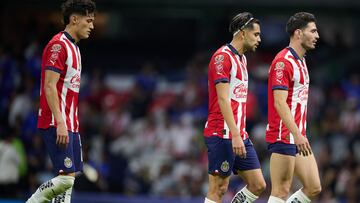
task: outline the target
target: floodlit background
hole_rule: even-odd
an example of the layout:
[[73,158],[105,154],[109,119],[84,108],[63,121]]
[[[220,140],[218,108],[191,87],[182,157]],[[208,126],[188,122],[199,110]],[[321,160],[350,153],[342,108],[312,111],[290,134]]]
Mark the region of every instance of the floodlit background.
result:
[[[83,67],[80,101],[80,124],[85,163],[84,174],[78,178],[75,185],[73,202],[78,203],[88,202],[161,203],[165,202],[202,203],[207,190],[207,158],[202,133],[207,115],[207,66],[212,53],[222,45],[231,41],[228,25],[231,18],[239,12],[248,11],[261,21],[262,41],[256,53],[246,53],[250,77],[247,113],[248,131],[258,153],[268,186],[258,202],[266,202],[270,191],[269,162],[264,136],[267,119],[267,72],[271,61],[277,52],[288,45],[289,41],[284,27],[290,15],[300,11],[313,12],[317,18],[320,40],[316,50],[309,52],[306,57],[311,80],[308,114],[308,135],[318,162],[323,190],[317,202],[360,202],[360,50],[360,2],[355,0],[296,0],[290,1],[266,0],[98,0],[95,27],[90,39],[80,42]],[[29,0],[18,1],[2,0],[0,4],[0,196],[0,202],[23,202],[43,182],[52,177],[51,165],[36,127],[39,96],[40,67],[42,50],[51,37],[62,30],[60,7],[61,1]],[[242,181],[233,176],[224,202],[229,202],[236,191],[245,185]],[[298,181],[294,181],[293,191],[300,187]],[[19,162],[7,160],[7,156],[13,157]],[[12,182],[8,177],[15,177]]]

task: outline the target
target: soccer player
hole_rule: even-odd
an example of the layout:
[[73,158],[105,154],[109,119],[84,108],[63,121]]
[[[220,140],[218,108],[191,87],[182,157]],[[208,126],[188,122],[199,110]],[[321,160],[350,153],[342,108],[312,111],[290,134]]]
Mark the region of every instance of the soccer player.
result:
[[314,15],[306,12],[299,12],[290,17],[285,28],[290,36],[290,45],[278,53],[270,66],[268,84],[268,125],[266,131],[266,142],[269,143],[268,149],[271,154],[270,163],[270,171],[272,187],[271,193],[268,202],[273,203],[278,203],[285,202],[288,196],[294,174],[298,177],[301,182],[303,187],[288,198],[286,202],[303,203],[309,203],[321,190],[318,168],[316,162],[306,135],[306,126],[307,106],[309,86],[309,74],[305,59],[305,53],[310,50],[314,49],[319,36]]
[[27,203],[42,203],[51,201],[61,203],[70,203],[72,190],[75,178],[75,173],[82,171],[82,159],[81,144],[79,132],[78,111],[78,97],[80,86],[81,71],[82,69],[80,52],[77,43],[82,39],[87,39],[94,26],[94,14],[96,7],[95,3],[91,0],[67,0],[62,5],[63,20],[66,26],[64,31],[57,34],[52,38],[43,51],[42,62],[41,84],[40,97],[40,108],[38,114],[38,127],[48,151],[57,176],[41,185],[31,197],[27,201]]
[[260,25],[259,20],[255,19],[251,13],[244,12],[235,16],[230,22],[229,31],[232,33],[233,37],[231,42],[219,48],[213,55],[209,64],[208,74],[209,108],[208,118],[204,130],[205,142],[208,149],[208,156],[209,164],[208,168],[209,180],[208,192],[204,202],[207,203],[220,203],[227,190],[231,173],[232,172],[242,178],[247,185],[238,192],[231,201],[232,203],[249,202],[255,201],[265,188],[266,184],[262,173],[257,155],[246,131],[245,125],[246,121],[246,106],[248,87],[248,79],[247,62],[244,53],[248,51],[255,51],[261,41],[260,36]]

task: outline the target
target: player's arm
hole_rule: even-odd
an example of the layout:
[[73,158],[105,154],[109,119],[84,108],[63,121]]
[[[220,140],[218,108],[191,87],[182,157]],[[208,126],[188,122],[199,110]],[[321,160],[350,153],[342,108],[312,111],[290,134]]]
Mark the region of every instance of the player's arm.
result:
[[67,128],[64,120],[63,119],[60,109],[58,94],[57,89],[57,83],[60,77],[60,74],[52,70],[45,70],[45,76],[44,89],[46,98],[48,105],[52,112],[56,121],[57,125],[57,136],[56,143],[60,145],[64,145],[66,146],[69,141],[68,136]]
[[246,150],[242,139],[240,135],[240,130],[237,128],[233,114],[229,99],[229,83],[225,83],[219,82],[221,83],[216,84],[216,90],[218,98],[218,102],[220,109],[225,121],[229,128],[232,135],[232,144],[234,153],[239,156],[245,158],[246,156]]
[[273,89],[274,102],[274,106],[277,112],[285,125],[290,132],[294,135],[295,143],[297,146],[300,154],[302,154],[306,156],[311,153],[311,148],[307,139],[303,136],[301,134],[299,130],[291,113],[291,111],[286,101],[288,96],[288,91],[286,90],[281,90],[275,89],[274,91]]
[[57,88],[57,84],[59,80],[61,74],[65,67],[65,62],[67,57],[66,46],[61,42],[57,41],[49,45],[44,54],[43,61],[45,64],[45,68],[44,89],[47,103],[53,115],[57,125],[57,136],[56,143],[63,147],[67,146],[68,140],[68,134],[66,124],[62,116],[60,109],[60,105]]

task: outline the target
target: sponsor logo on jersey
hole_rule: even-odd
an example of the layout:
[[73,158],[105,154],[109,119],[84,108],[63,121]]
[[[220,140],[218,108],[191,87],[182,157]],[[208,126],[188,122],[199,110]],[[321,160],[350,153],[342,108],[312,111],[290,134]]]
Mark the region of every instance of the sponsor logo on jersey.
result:
[[70,80],[70,84],[72,88],[80,88],[80,79],[81,79],[79,74],[77,72]]
[[233,93],[234,94],[236,98],[246,98],[247,96],[247,91],[248,91],[246,86],[244,84],[240,84],[238,85],[234,88]]
[[301,101],[307,101],[308,97],[308,91],[309,91],[307,87],[303,87],[303,88],[299,90],[298,97],[300,100]]

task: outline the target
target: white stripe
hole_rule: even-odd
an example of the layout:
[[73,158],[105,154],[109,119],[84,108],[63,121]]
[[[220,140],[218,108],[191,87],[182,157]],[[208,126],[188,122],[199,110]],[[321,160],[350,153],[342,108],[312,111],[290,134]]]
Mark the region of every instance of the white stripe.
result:
[[282,121],[280,118],[279,128],[279,132],[278,136],[277,141],[281,140],[282,128]]
[[80,133],[78,133],[79,142],[80,148],[80,154],[81,162],[83,162],[83,159],[82,146]]
[[[245,129],[246,123],[246,113],[245,113],[243,121],[245,122],[243,122],[244,124],[242,131],[243,133],[244,131],[243,138],[244,140],[246,137],[246,132],[245,134],[246,130],[246,127]],[[244,106],[244,111],[242,112],[246,112],[246,103]]]
[[78,112],[78,108],[77,106],[75,113],[77,125],[76,133],[77,132],[79,131],[79,125]]
[[230,131],[228,126],[224,118],[224,125],[225,133],[223,133],[223,138],[225,139],[229,139],[230,138],[229,134],[230,132],[228,131]]
[[70,107],[69,117],[70,121],[71,131],[74,132],[74,100],[72,99]]
[[[61,41],[63,41],[66,47],[68,55],[67,58],[66,62],[65,62],[68,67],[68,69],[72,67],[73,59],[72,55],[72,51],[67,42],[66,41],[67,39],[63,34],[61,38],[60,37]],[[65,78],[66,80],[66,77]]]
[[61,107],[62,107],[61,111],[63,120],[64,120],[65,124],[67,127],[67,128],[70,126],[67,126],[67,121],[65,112],[66,108],[66,101],[67,89],[65,85],[64,84],[62,89],[61,96],[61,101],[58,102],[61,102]]
[[240,127],[242,116],[241,118],[242,114],[242,106],[240,102],[239,105],[239,106],[237,114],[238,122],[237,123],[237,127],[240,131],[240,135],[242,131],[241,126]]
[[78,59],[78,69],[81,73],[82,68],[81,57],[81,55],[79,47],[77,47]]
[[[301,74],[299,70],[300,69],[295,60],[297,60],[290,57],[289,57],[291,54],[290,50],[286,55],[285,58],[292,64],[293,70],[293,81],[294,83],[292,95],[292,102],[290,107],[291,113],[295,121],[296,107],[297,107],[296,96],[298,93],[299,82],[300,80]],[[294,144],[294,136],[290,131],[290,144]],[[300,129],[298,125],[299,131]],[[300,125],[301,127],[301,122]]]
[[242,55],[242,60],[239,59],[238,61],[242,68],[241,71],[242,69],[242,80],[247,80],[248,78],[247,65],[247,61],[245,55]]
[[299,128],[300,134],[303,130],[303,127],[302,122],[304,118],[303,119],[305,107],[304,105],[301,105],[300,110],[300,115],[301,113],[300,118]]
[[54,115],[52,113],[52,117],[50,125],[54,125],[55,124],[54,121],[55,123]]
[[[237,76],[237,71],[240,70],[242,81],[247,81],[247,79],[246,57],[242,54],[242,60],[241,60],[239,55],[235,55],[235,57],[232,56],[231,51],[227,46],[222,49],[222,52],[228,54],[232,64],[230,72],[229,91],[229,101],[231,106],[231,99],[232,91],[235,87],[236,83],[232,81],[234,81],[239,80],[235,77]],[[246,111],[247,110],[242,108],[242,103],[240,102],[239,101],[238,106],[239,106],[237,110],[237,124],[236,122],[237,129],[241,132],[239,133],[247,132],[244,125],[242,129],[241,122],[243,119],[245,124],[246,120],[246,115],[243,115],[243,109],[245,113]],[[244,133],[243,136],[247,135]],[[243,59],[245,63],[242,62]],[[239,68],[237,64],[239,64]],[[227,131],[228,133],[228,129],[226,129]],[[227,124],[226,127],[228,127]]]

